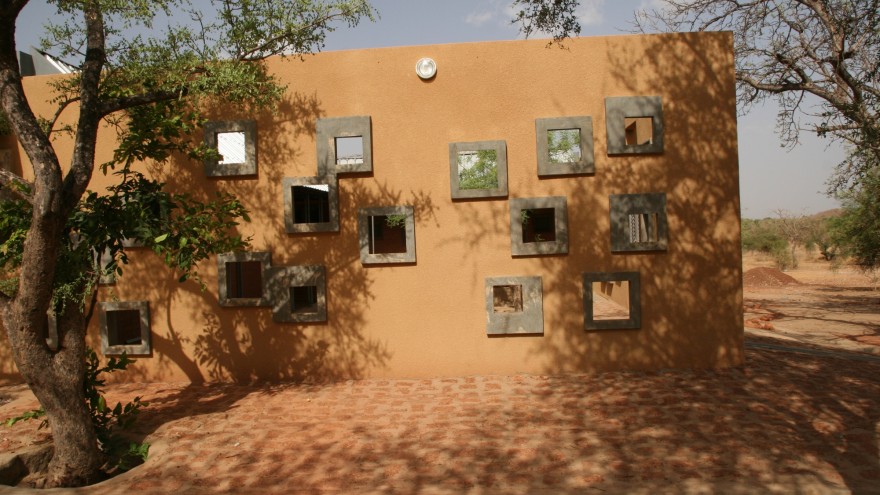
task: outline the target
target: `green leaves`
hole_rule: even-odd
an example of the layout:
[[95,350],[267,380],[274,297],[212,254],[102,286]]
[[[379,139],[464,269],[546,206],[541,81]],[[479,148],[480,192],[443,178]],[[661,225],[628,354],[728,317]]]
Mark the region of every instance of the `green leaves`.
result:
[[[45,411],[41,408],[29,411],[17,416],[6,419],[3,424],[7,427],[11,427],[20,421],[26,421],[45,418]],[[49,425],[48,424],[47,420],[43,419],[37,429],[41,429]]]
[[108,457],[108,468],[124,471],[145,460],[149,449],[149,444],[139,444],[126,441],[117,434],[116,430],[130,428],[134,423],[142,408],[149,405],[137,397],[127,404],[117,403],[113,408],[109,408],[101,390],[105,383],[101,375],[125,370],[134,361],[125,354],[118,357],[111,357],[105,366],[101,367],[96,354],[91,348],[86,349],[86,373],[84,383],[84,391],[101,450]]
[[238,225],[239,219],[247,219],[247,211],[239,201],[229,194],[219,193],[210,201],[200,201],[187,194],[173,194],[163,190],[164,184],[148,179],[139,173],[119,171],[122,183],[107,189],[111,194],[104,196],[89,194],[75,216],[72,227],[86,243],[99,252],[107,249],[113,261],[103,269],[118,269],[117,260],[126,262],[124,241],[137,241],[154,252],[170,267],[182,272],[181,281],[197,277],[196,266],[199,262],[216,253],[243,249],[249,241],[229,232]]
[[880,167],[875,166],[864,177],[859,185],[852,190],[839,195],[842,203],[843,212],[841,216],[832,221],[831,234],[836,243],[842,246],[846,254],[853,257],[856,263],[865,271],[877,270],[880,265]]

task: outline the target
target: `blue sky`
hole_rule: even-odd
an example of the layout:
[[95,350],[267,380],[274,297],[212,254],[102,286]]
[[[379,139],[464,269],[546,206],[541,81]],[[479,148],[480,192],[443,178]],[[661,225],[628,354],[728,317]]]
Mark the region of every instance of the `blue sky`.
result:
[[[825,182],[844,155],[840,147],[805,133],[801,137],[801,144],[790,150],[782,148],[775,132],[776,106],[769,104],[738,118],[742,216],[749,218],[761,218],[774,215],[774,210],[783,209],[795,213],[814,213],[836,207],[838,203],[825,195]],[[373,5],[380,11],[380,18],[374,23],[363,23],[352,29],[342,27],[328,35],[325,50],[335,50],[515,39],[519,37],[517,28],[509,23],[513,15],[509,0],[373,0]],[[582,0],[579,12],[583,36],[612,35],[626,33],[634,10],[651,4],[652,0]],[[19,17],[16,35],[19,50],[38,44],[42,25],[55,13],[41,0],[32,0]]]

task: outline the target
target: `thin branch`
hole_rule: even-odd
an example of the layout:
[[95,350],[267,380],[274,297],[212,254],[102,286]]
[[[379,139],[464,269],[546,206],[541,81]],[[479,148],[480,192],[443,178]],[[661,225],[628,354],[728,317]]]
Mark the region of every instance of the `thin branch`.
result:
[[51,134],[55,125],[63,112],[70,104],[81,101],[79,97],[74,97],[69,99],[62,102],[57,109],[55,114],[51,120],[50,120],[46,129],[46,134]]
[[15,174],[4,169],[0,169],[0,185],[7,186],[3,188],[3,190],[13,194],[33,205],[33,195],[34,185]]
[[[249,50],[238,57],[239,61],[252,62],[261,60],[267,57],[266,51],[273,45],[285,39],[290,37],[293,33],[289,31],[285,31],[278,35],[265,41],[260,45]],[[316,18],[311,22],[300,29],[301,31],[306,32],[314,31],[317,27],[343,15],[343,13],[339,12]]]
[[[149,104],[172,100],[181,96],[181,92],[175,92],[166,91],[162,92],[154,92],[102,101],[99,107],[99,114],[103,117],[118,111]],[[182,90],[184,95],[188,92],[184,87]]]

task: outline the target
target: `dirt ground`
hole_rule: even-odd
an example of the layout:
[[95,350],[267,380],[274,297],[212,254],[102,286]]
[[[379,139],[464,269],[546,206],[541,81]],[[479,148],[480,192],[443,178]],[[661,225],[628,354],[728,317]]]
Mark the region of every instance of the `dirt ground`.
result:
[[817,253],[799,252],[799,268],[788,270],[781,274],[775,270],[771,256],[744,252],[744,311],[747,334],[770,337],[824,347],[842,348],[847,350],[880,355],[880,290],[876,287],[877,281],[853,267],[845,265],[833,271],[830,263],[820,258]]

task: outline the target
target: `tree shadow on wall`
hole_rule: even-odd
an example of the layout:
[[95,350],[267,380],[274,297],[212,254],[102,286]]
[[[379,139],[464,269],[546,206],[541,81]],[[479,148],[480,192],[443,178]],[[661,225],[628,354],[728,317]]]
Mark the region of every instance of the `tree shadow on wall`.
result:
[[[154,325],[152,366],[158,373],[135,368],[132,376],[154,381],[182,369],[191,382],[218,381],[252,382],[257,381],[321,382],[364,377],[370,369],[382,369],[391,357],[386,344],[362,333],[373,294],[371,272],[360,263],[357,227],[358,207],[409,204],[414,206],[417,224],[436,220],[435,206],[428,192],[393,190],[368,174],[339,176],[339,233],[286,234],[281,184],[284,177],[311,177],[318,174],[314,151],[315,123],[325,112],[316,96],[295,94],[281,105],[276,113],[252,116],[257,122],[258,176],[205,179],[202,164],[156,168],[150,172],[174,190],[190,192],[206,200],[221,190],[236,195],[252,213],[253,223],[239,226],[239,232],[253,235],[251,251],[270,251],[272,266],[322,265],[326,268],[328,322],[294,324],[273,322],[271,308],[220,307],[216,290],[215,259],[210,259],[200,267],[210,290],[202,292],[194,281],[177,285],[172,275],[145,278],[139,285],[150,294],[150,302],[161,306],[162,326]],[[217,119],[236,119],[235,115],[215,115]],[[144,270],[165,270],[155,266]]]
[[[201,199],[208,199],[220,190],[235,194],[252,213],[254,223],[239,226],[239,233],[253,234],[253,251],[271,251],[273,267],[322,264],[326,267],[328,316],[331,323],[290,324],[273,322],[270,308],[221,308],[217,299],[215,257],[198,267],[209,290],[203,292],[196,282],[176,283],[174,275],[151,254],[133,252],[129,272],[157,273],[151,277],[142,277],[132,289],[147,294],[151,305],[153,355],[149,358],[150,368],[133,366],[125,379],[161,380],[183,371],[190,382],[221,381],[279,381],[314,382],[363,377],[369,369],[381,369],[391,357],[385,343],[362,334],[366,312],[373,297],[371,273],[360,264],[357,231],[357,208],[369,205],[413,204],[418,221],[427,221],[436,209],[427,193],[413,191],[408,195],[381,185],[370,176],[340,177],[340,232],[292,236],[284,231],[281,185],[282,177],[314,176],[318,172],[313,151],[304,151],[302,147],[314,147],[315,123],[325,112],[316,96],[296,94],[283,102],[276,113],[247,116],[258,121],[258,177],[205,179],[203,165],[179,159],[162,167],[152,166],[151,175],[166,183],[170,191],[186,191]],[[238,115],[217,115],[217,119],[238,119]]]
[[[731,118],[735,97],[732,73],[720,73],[711,54],[733,55],[726,37],[718,34],[705,37],[670,35],[645,37],[645,53],[665,54],[669,57],[651,57],[635,51],[624,39],[608,41],[608,53],[614,54],[610,70],[618,86],[625,88],[623,95],[663,95],[664,149],[661,161],[648,156],[604,157],[605,143],[597,142],[597,171],[594,180],[613,193],[666,192],[669,246],[666,252],[611,254],[607,197],[597,198],[580,190],[569,197],[570,226],[600,225],[593,233],[570,227],[570,256],[581,261],[583,272],[638,271],[641,275],[641,330],[609,330],[590,332],[583,330],[580,273],[561,272],[555,259],[543,259],[544,294],[561,294],[565,299],[561,306],[578,310],[544,314],[549,332],[537,344],[532,354],[549,363],[545,368],[548,374],[613,366],[614,361],[633,363],[635,368],[695,367],[725,366],[745,358],[743,333],[717,332],[715,322],[742,327],[741,250],[739,239],[739,204],[735,201],[718,201],[738,189],[738,176],[716,163],[737,158],[736,128]],[[848,376],[835,373],[834,362],[817,360],[812,364],[782,369],[762,387],[745,373],[738,378],[736,400],[767,406],[764,438],[778,438],[781,443],[795,443],[834,467],[852,491],[864,490],[847,466],[852,458],[869,464],[864,469],[876,472],[879,467],[876,429],[880,409],[873,407],[853,408]],[[848,426],[869,430],[856,441],[827,430],[815,418],[824,411]],[[744,463],[735,450],[751,440],[732,440],[721,461],[736,468]],[[774,445],[766,441],[767,450],[752,449],[752,454],[773,467],[781,462]],[[678,428],[675,417],[642,417],[647,426]],[[597,222],[579,217],[587,212],[604,216]],[[790,397],[779,397],[777,387],[792,391]],[[723,422],[721,418],[705,417],[707,424]],[[811,380],[822,380],[823,387],[807,386]],[[618,454],[626,462],[631,461],[622,447]],[[632,60],[639,60],[639,71],[632,71]],[[784,465],[772,474],[786,474]],[[728,395],[730,388],[711,392]]]
[[262,380],[304,382],[322,382],[365,377],[369,369],[381,369],[392,357],[384,342],[364,335],[360,330],[366,326],[370,302],[375,298],[370,270],[361,265],[357,232],[357,209],[364,206],[409,204],[414,207],[418,224],[430,221],[436,208],[428,194],[412,191],[408,195],[379,184],[366,185],[372,178],[340,178],[340,232],[316,234],[287,234],[280,228],[260,233],[262,245],[272,246],[272,266],[310,265],[321,264],[326,268],[328,322],[309,324],[283,324],[271,322],[271,310],[264,308],[221,308],[222,315],[207,312],[200,315],[204,325],[195,341],[195,354],[200,366],[206,367],[212,380],[245,382],[253,379]]

